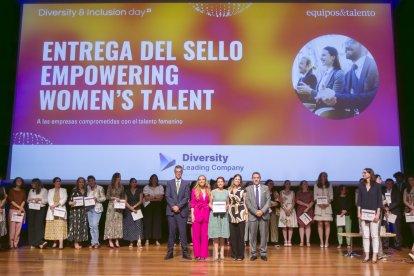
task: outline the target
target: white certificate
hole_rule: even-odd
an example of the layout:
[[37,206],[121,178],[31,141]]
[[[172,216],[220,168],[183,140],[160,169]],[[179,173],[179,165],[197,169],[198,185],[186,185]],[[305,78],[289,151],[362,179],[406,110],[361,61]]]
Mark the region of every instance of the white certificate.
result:
[[131,212],[132,217],[134,221],[138,220],[143,218],[143,214],[140,208],[139,210],[138,208],[137,213],[133,212]]
[[386,200],[388,205],[390,205],[392,203],[391,198],[391,193],[385,193],[385,198]]
[[388,219],[386,215],[385,215],[383,220],[393,224],[396,222],[397,216],[394,214],[390,213],[388,216]]
[[213,213],[226,213],[226,202],[213,202]]
[[114,208],[117,209],[125,209],[125,200],[121,200],[117,201],[115,199],[114,204]]
[[414,222],[414,214],[410,213],[405,213],[406,222],[409,223],[410,223]]
[[336,219],[337,226],[345,226],[345,215],[341,216],[342,215],[338,215],[337,214]]
[[73,202],[76,204],[74,205],[75,207],[84,206],[84,198],[83,196],[79,196],[77,197],[73,197]]
[[300,217],[299,215],[299,219],[306,225],[308,225],[312,220],[310,216],[306,213],[303,213]]
[[375,217],[376,212],[373,210],[362,209],[361,211],[362,215],[361,213],[361,219],[365,221],[373,221]]
[[15,222],[22,223],[23,221],[24,216],[22,215],[16,214],[18,213],[13,213],[11,219],[12,222]]
[[319,205],[324,204],[328,204],[328,197],[326,196],[321,196],[317,197],[317,204]]
[[55,207],[53,213],[53,214],[55,217],[64,218],[66,213],[66,210],[64,208],[60,207]]
[[84,200],[84,205],[87,206],[94,206],[96,204],[95,199],[95,198],[91,196],[92,197],[85,197]]
[[36,210],[40,210],[41,206],[41,204],[36,202],[29,202],[29,209]]

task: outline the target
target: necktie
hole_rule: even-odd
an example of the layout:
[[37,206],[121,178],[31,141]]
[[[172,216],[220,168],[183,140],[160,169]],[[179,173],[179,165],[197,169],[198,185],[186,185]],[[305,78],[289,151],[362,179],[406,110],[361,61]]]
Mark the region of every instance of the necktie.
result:
[[256,192],[255,196],[256,204],[258,208],[259,209],[260,209],[259,194],[259,185],[256,185]]
[[351,69],[350,86],[351,90],[351,94],[358,93],[358,79],[355,72],[358,67],[356,64],[353,64]]
[[178,196],[180,185],[180,181],[178,180],[176,180],[176,188],[177,194]]

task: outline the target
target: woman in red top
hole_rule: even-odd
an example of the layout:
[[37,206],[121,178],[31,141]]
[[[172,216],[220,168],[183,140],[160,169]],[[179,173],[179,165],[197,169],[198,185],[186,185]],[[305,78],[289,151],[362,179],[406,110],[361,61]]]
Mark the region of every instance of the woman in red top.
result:
[[194,257],[198,260],[204,260],[208,258],[208,225],[209,221],[210,211],[209,202],[210,204],[211,191],[209,186],[204,175],[198,177],[196,186],[192,190],[190,202],[191,209],[192,227],[193,247]]
[[26,193],[23,189],[24,181],[21,177],[16,177],[13,182],[13,188],[9,192],[8,200],[10,204],[9,217],[9,238],[10,248],[18,248],[19,241],[21,228],[25,217],[25,211],[24,207],[26,202]]

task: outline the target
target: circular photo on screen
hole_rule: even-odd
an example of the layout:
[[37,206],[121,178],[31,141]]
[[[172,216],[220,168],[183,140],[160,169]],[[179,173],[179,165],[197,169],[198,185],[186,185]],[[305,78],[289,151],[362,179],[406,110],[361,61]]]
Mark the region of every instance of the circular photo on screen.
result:
[[324,118],[335,119],[345,119],[357,116],[362,112],[367,109],[377,93],[379,81],[379,75],[377,66],[373,57],[369,51],[361,42],[346,36],[334,34],[320,36],[307,43],[298,53],[293,63],[292,74],[292,80],[294,91],[300,100],[307,109],[316,115]]

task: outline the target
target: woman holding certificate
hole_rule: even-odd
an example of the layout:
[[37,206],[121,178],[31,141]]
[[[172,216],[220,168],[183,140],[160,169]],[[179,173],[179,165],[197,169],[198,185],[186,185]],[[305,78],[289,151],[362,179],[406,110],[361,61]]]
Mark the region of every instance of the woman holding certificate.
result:
[[[404,210],[406,221],[410,228],[412,237],[414,237],[414,175],[409,175],[407,179],[408,181],[408,185],[403,194],[403,201],[405,206]],[[410,256],[414,261],[414,244],[413,244],[411,249]]]
[[67,214],[66,207],[67,195],[67,191],[65,188],[61,188],[61,178],[55,177],[53,181],[54,188],[50,189],[48,192],[48,202],[49,206],[46,217],[45,240],[53,240],[54,242],[52,247],[56,249],[58,240],[59,244],[59,249],[63,249],[63,240],[67,238]]
[[96,184],[96,180],[93,175],[89,175],[87,178],[88,184],[87,189],[87,198],[85,198],[85,206],[87,209],[88,222],[89,224],[91,239],[91,244],[88,248],[94,248],[96,249],[100,247],[99,238],[99,225],[100,219],[104,209],[102,203],[106,201],[106,197],[105,192],[103,187]]
[[137,241],[137,247],[142,249],[141,241],[143,237],[143,216],[141,208],[143,201],[143,195],[142,190],[137,188],[137,181],[135,178],[131,178],[129,182],[129,187],[125,191],[126,208],[125,210],[123,222],[123,239],[131,241],[129,246],[131,249],[134,245],[134,241]]
[[229,206],[228,211],[230,218],[230,222],[229,226],[230,230],[230,235],[231,253],[233,260],[242,261],[244,258],[245,244],[244,239],[247,216],[247,209],[245,204],[246,200],[246,195],[245,191],[242,186],[242,178],[240,174],[236,174],[233,179],[229,188]]
[[304,246],[304,237],[306,233],[306,244],[309,248],[310,244],[311,224],[313,222],[314,212],[313,208],[314,202],[313,193],[309,190],[309,186],[307,180],[302,180],[299,185],[300,191],[296,194],[297,214],[298,222],[299,226],[300,242],[300,246]]
[[[339,185],[339,194],[335,201],[336,225],[337,223],[337,233],[344,233],[342,232],[350,233],[351,229],[352,223],[350,215],[353,205],[353,200],[348,192],[348,188],[344,185]],[[341,248],[343,241],[343,237],[338,234],[338,244],[337,249]],[[350,248],[350,239],[348,236],[346,239],[347,247]]]
[[155,241],[156,246],[160,245],[159,241],[162,236],[162,227],[161,229],[163,215],[165,217],[165,207],[163,208],[162,201],[164,197],[164,187],[158,183],[158,177],[156,174],[152,174],[149,180],[149,184],[145,186],[143,192],[145,200],[144,205],[143,211],[144,215],[144,233],[146,241],[144,245],[148,246],[151,239]]
[[9,240],[10,248],[18,248],[19,238],[20,240],[20,234],[21,228],[25,218],[25,211],[24,207],[26,202],[26,193],[23,188],[24,184],[24,180],[20,177],[16,177],[13,182],[13,187],[14,188],[10,189],[8,199],[10,204],[9,217]]
[[76,185],[72,192],[71,198],[68,204],[71,206],[69,218],[69,230],[68,241],[74,241],[74,245],[75,249],[79,249],[83,247],[78,243],[83,242],[88,240],[88,223],[86,210],[84,202],[84,198],[87,196],[86,181],[84,177],[79,177],[76,182]]
[[279,221],[279,228],[282,228],[282,231],[284,239],[284,246],[292,247],[291,241],[293,232],[293,228],[298,227],[296,214],[295,209],[295,193],[291,189],[291,182],[288,180],[284,180],[284,189],[280,193],[280,197],[281,209]]
[[209,186],[206,181],[206,177],[202,175],[198,177],[197,182],[191,193],[190,201],[192,224],[192,230],[193,248],[194,256],[196,260],[204,260],[208,258],[208,229],[209,223],[210,209],[209,205],[211,196],[211,191]]
[[378,229],[380,225],[380,212],[383,205],[382,199],[381,186],[376,184],[374,170],[367,168],[362,171],[363,182],[359,184],[358,193],[358,204],[357,202],[358,209],[357,214],[361,224],[363,241],[363,246],[365,254],[365,257],[362,262],[365,263],[369,261],[370,245],[370,239],[372,239],[372,251],[373,249],[372,263],[377,263],[377,257],[379,249],[379,231]]
[[44,240],[45,230],[45,220],[47,208],[46,206],[48,202],[48,194],[47,190],[43,187],[42,182],[37,178],[33,179],[31,184],[31,188],[29,192],[27,201],[29,206],[28,211],[28,242],[31,248],[37,247],[42,248],[48,243]]
[[[106,196],[109,201],[106,216],[104,236],[104,240],[109,240],[109,247],[112,248],[116,247],[119,248],[119,239],[122,239],[123,235],[123,212],[125,208],[124,192],[124,188],[121,184],[121,176],[118,172],[113,174],[111,181],[111,183],[108,187]],[[113,243],[113,239],[115,239],[115,244]]]
[[[218,177],[215,184],[217,188],[212,191],[210,201],[210,207],[213,211],[210,215],[208,231],[208,236],[213,239],[213,244],[214,248],[213,255],[213,260],[216,261],[220,260],[224,260],[224,239],[229,238],[230,234],[229,226],[229,222],[227,214],[227,203],[229,195],[228,191],[224,189],[225,181],[223,177]],[[219,253],[219,246],[220,248],[220,256]]]
[[5,189],[1,182],[2,182],[2,179],[0,175],[0,249],[2,249],[2,237],[3,237],[7,234],[6,221],[6,216],[5,207],[7,200],[7,194]]
[[[314,188],[314,199],[316,202],[315,211],[315,215],[314,220],[318,222],[318,232],[320,243],[320,248],[326,248],[329,246],[330,226],[330,222],[333,221],[332,215],[333,213],[331,204],[333,200],[333,190],[332,186],[328,180],[328,176],[326,172],[321,172],[318,177],[316,186]],[[323,234],[325,229],[325,239],[324,241]]]

